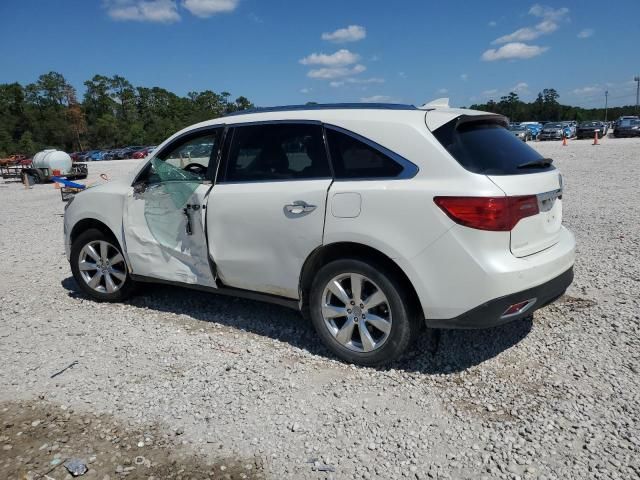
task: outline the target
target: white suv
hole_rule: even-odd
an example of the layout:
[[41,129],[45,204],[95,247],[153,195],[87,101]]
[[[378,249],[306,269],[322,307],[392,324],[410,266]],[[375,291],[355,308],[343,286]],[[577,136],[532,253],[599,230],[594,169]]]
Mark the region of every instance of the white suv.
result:
[[114,181],[82,191],[67,207],[64,219],[66,250],[76,282],[87,295],[98,301],[122,301],[138,281],[168,283],[278,303],[308,313],[321,339],[339,358],[366,366],[389,362],[406,350],[423,325],[434,328],[484,328],[520,319],[559,297],[572,282],[575,244],[573,235],[562,226],[562,178],[552,163],[508,132],[504,116],[445,106],[363,105],[343,104],[260,109],[204,122],[182,130],[164,142],[128,181]]

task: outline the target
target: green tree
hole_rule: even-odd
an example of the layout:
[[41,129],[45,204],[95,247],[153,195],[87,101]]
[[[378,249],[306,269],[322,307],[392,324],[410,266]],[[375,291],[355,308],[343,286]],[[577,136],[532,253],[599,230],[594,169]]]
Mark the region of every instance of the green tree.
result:
[[18,143],[17,149],[20,153],[25,154],[30,156],[36,153],[38,149],[30,131],[25,131],[22,135]]

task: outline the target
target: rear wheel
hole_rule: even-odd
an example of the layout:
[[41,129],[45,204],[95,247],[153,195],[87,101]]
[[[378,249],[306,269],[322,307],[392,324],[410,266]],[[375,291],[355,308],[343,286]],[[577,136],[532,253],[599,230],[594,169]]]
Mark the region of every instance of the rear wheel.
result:
[[349,362],[367,366],[373,366],[393,361],[405,352],[416,336],[420,325],[405,287],[394,276],[378,266],[360,260],[347,259],[330,262],[319,270],[312,284],[310,295],[310,310],[312,321],[316,330],[324,342],[338,357]]
[[71,267],[73,275],[80,289],[88,296],[98,301],[119,302],[130,296],[134,286],[129,274],[125,259],[116,240],[97,229],[89,229],[79,235],[73,243],[71,251]]

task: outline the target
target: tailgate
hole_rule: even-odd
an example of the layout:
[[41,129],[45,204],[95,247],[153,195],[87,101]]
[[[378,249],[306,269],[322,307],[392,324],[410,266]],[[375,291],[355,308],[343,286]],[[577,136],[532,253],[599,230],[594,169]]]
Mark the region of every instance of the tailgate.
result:
[[527,256],[549,248],[558,242],[560,235],[562,220],[562,176],[556,169],[551,171],[524,175],[487,175],[508,196],[524,196],[533,195],[537,196],[539,213],[525,218],[521,219],[511,231],[510,249],[514,256],[519,257]]

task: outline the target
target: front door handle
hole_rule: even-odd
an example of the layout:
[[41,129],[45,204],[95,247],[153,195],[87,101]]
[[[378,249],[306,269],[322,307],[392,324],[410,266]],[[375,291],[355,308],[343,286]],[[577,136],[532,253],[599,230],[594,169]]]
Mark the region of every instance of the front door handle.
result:
[[303,201],[299,200],[300,201],[295,201],[291,204],[284,205],[287,212],[296,215],[298,215],[311,212],[317,208],[316,205],[310,205]]

